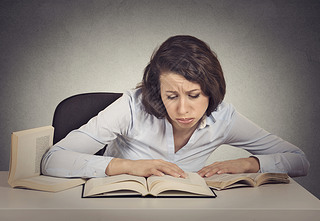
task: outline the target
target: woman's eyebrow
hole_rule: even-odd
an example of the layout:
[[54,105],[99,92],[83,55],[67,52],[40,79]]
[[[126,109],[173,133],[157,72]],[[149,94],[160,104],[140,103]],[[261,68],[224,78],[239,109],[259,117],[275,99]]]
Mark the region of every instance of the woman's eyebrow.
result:
[[167,90],[166,93],[177,93],[177,91],[175,91]]
[[[201,91],[200,89],[193,89],[191,90],[185,92],[188,93],[189,93]],[[167,90],[166,93],[177,93],[179,92],[175,91]]]
[[192,90],[186,92],[188,93],[197,92],[201,90],[199,89],[194,89]]

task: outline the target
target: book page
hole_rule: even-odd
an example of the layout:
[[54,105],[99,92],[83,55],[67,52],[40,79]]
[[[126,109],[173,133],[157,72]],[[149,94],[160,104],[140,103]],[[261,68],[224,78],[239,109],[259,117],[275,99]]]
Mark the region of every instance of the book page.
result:
[[56,192],[71,188],[85,183],[85,179],[75,178],[62,178],[47,176],[41,175],[39,176],[22,179],[19,180],[15,182],[16,186],[24,187],[27,188],[40,190],[52,192]]
[[215,174],[212,176],[204,179],[207,181],[222,182],[227,182],[237,180],[240,178],[249,178],[253,180],[261,174],[258,173],[243,173],[239,174]]
[[272,183],[288,183],[290,182],[289,177],[286,173],[262,173],[262,174],[255,178],[256,184],[258,186],[263,184]]
[[188,173],[188,174],[187,178],[177,178],[167,175],[161,176],[163,177],[156,176],[152,176],[147,179],[149,189],[151,193],[151,194],[156,195],[166,191],[176,191],[187,192],[195,194],[202,195],[212,196],[213,194],[206,184],[203,178],[201,177],[196,173]]
[[114,191],[123,190],[129,190],[134,191],[141,194],[142,195],[147,195],[148,193],[146,180],[144,177],[134,176],[126,174],[120,174],[122,175],[118,175],[100,178],[93,178],[88,180],[85,185],[84,192],[84,197],[89,196],[100,194],[107,195],[110,191],[110,195],[115,195]]
[[28,130],[16,132],[12,133],[11,159],[10,172],[10,180],[11,182],[15,180],[29,177],[38,176],[40,175],[40,165],[43,154],[52,146],[53,140],[53,132],[54,130],[52,126],[45,126],[47,127],[36,128]]
[[[238,186],[254,186],[254,179],[260,175],[259,173],[244,173],[240,174],[215,174],[212,176],[204,179],[206,180],[207,185],[216,189],[223,189],[233,184],[238,183],[237,187]],[[241,184],[240,182],[241,180]]]
[[34,167],[34,173],[39,174],[40,174],[41,170],[40,169],[42,157],[46,152],[51,145],[52,145],[50,141],[50,140],[52,136],[48,135],[44,135],[46,136],[41,136],[36,138],[35,152]]
[[219,174],[221,175],[216,174],[208,178],[205,178],[207,185],[211,187],[219,190],[222,189],[230,188],[242,186],[258,186],[265,183],[286,183],[290,180],[286,179],[288,178],[287,174],[273,173],[243,173],[239,174]]

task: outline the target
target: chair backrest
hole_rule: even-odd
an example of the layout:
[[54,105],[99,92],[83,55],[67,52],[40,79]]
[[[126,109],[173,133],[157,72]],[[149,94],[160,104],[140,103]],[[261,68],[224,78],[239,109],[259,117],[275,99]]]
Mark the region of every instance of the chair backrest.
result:
[[52,124],[55,129],[54,134],[53,143],[55,144],[67,135],[71,131],[78,128],[89,121],[93,117],[112,103],[120,97],[122,96],[122,93],[113,93],[101,92],[99,93],[87,93],[75,95],[68,98],[59,103],[55,110]]

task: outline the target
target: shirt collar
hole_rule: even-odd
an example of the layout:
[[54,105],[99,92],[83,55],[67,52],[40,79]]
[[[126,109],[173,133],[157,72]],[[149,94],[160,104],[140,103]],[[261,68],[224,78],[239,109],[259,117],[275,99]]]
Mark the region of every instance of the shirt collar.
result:
[[[199,130],[203,129],[208,126],[210,126],[210,122],[212,121],[212,122],[211,124],[216,122],[215,118],[211,115],[208,117],[205,115],[204,115],[200,121],[200,123],[198,127]],[[208,118],[211,118],[209,120],[208,122]]]
[[198,129],[202,129],[206,127],[207,126],[207,122],[206,118],[207,118],[205,114],[202,118],[198,127]]

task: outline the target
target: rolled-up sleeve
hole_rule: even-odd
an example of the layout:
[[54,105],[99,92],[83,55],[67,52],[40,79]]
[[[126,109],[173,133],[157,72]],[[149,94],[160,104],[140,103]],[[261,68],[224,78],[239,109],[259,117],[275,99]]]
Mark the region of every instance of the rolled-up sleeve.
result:
[[291,177],[307,175],[310,165],[303,151],[294,145],[264,130],[237,112],[234,112],[228,133],[227,134],[225,142],[227,144],[245,149],[254,155],[260,162],[260,172],[269,172],[288,173]]

